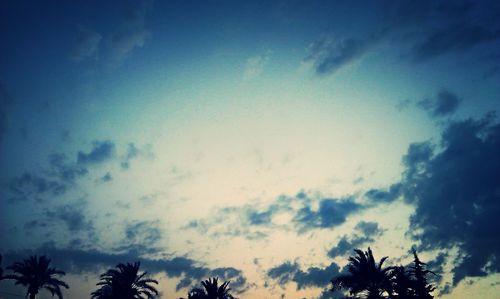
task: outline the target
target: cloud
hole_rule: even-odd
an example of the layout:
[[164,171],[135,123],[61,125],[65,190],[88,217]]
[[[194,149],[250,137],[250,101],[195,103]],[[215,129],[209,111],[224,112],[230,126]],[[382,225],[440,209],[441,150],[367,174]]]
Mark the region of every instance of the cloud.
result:
[[370,222],[360,221],[355,227],[355,233],[351,236],[344,235],[337,244],[328,251],[327,255],[332,258],[345,255],[352,252],[353,249],[359,248],[367,243],[376,241],[373,237],[382,235],[384,230],[381,230],[376,222]]
[[288,261],[271,268],[267,272],[267,276],[273,280],[277,280],[278,284],[283,287],[290,282],[295,282],[298,290],[311,287],[324,287],[328,285],[331,279],[339,274],[339,267],[337,264],[333,263],[324,268],[316,267],[310,267],[305,270],[301,270],[299,266],[296,262],[292,263]]
[[[269,234],[274,233],[280,230],[285,231],[295,230],[299,234],[314,229],[327,229],[340,225],[345,222],[348,216],[362,210],[364,207],[354,201],[354,197],[338,199],[324,198],[310,198],[304,193],[299,193],[295,197],[281,195],[277,197],[273,202],[260,209],[256,204],[222,208],[216,211],[208,219],[196,219],[189,221],[190,222],[181,228],[186,229],[194,229],[203,234],[209,234],[213,237],[237,237],[241,236],[249,240],[253,240],[266,238]],[[276,223],[275,218],[278,214],[292,218],[289,223]],[[313,208],[317,204],[319,208]]]
[[26,172],[18,177],[11,178],[7,185],[8,190],[10,194],[9,202],[23,201],[31,199],[39,201],[44,199],[45,195],[58,196],[67,192],[67,185],[59,181]]
[[310,206],[306,206],[298,210],[293,220],[299,227],[299,233],[314,228],[331,228],[340,225],[345,222],[348,216],[362,210],[362,205],[356,203],[351,196],[351,198],[339,199],[324,199],[320,200],[318,210],[312,210]]
[[150,9],[152,7],[153,1],[142,1],[128,8],[124,16],[115,31],[111,35],[108,41],[111,53],[111,59],[117,63],[121,63],[134,49],[143,47],[146,41],[152,34],[145,28],[145,18],[147,13]]
[[492,29],[475,24],[463,23],[457,24],[447,24],[444,28],[440,28],[429,32],[422,42],[415,44],[411,52],[412,56],[415,61],[423,61],[452,52],[463,51],[470,49],[480,44],[493,41],[500,37],[500,29]]
[[65,154],[59,153],[49,155],[49,173],[50,175],[58,178],[59,180],[70,183],[74,183],[77,178],[84,176],[89,172],[85,167],[68,162]]
[[362,234],[366,236],[372,236],[379,235],[383,232],[379,227],[378,223],[377,222],[373,222],[359,221],[355,227],[355,230],[359,231]]
[[455,112],[458,108],[462,100],[458,96],[451,92],[446,90],[441,90],[433,100],[428,98],[417,102],[417,106],[424,110],[428,112],[430,116],[435,117],[441,117],[449,115]]
[[278,281],[279,284],[283,286],[284,285],[288,282],[293,280],[293,276],[300,268],[298,264],[296,262],[292,263],[288,261],[284,263],[274,267],[268,270],[267,275],[269,277]]
[[429,143],[412,144],[403,160],[406,168],[403,178],[405,200],[415,205],[415,211],[410,220],[410,233],[415,240],[420,240],[422,249],[439,249],[458,248],[459,255],[452,271],[454,275],[453,284],[457,284],[467,276],[484,276],[494,272],[500,272],[500,238],[495,229],[498,223],[497,219],[500,212],[500,193],[499,189],[500,175],[500,156],[498,152],[500,145],[500,124],[494,123],[492,114],[478,120],[470,119],[452,123],[446,128],[441,137],[441,147],[435,151]]
[[120,165],[123,170],[126,170],[130,168],[130,165],[131,161],[139,157],[144,157],[148,159],[153,159],[155,156],[153,152],[152,153],[151,145],[147,145],[141,148],[139,148],[133,143],[129,143],[127,147],[127,152],[125,156],[124,156]]
[[113,180],[113,178],[110,172],[107,172],[105,175],[100,178],[100,181],[103,182],[109,182]]
[[88,169],[81,165],[68,161],[66,155],[61,153],[55,153],[48,156],[48,167],[39,171],[31,172],[27,171],[20,176],[9,179],[7,186],[10,196],[9,201],[12,202],[32,199],[39,201],[44,199],[48,196],[54,197],[65,194],[75,184],[76,180],[88,174]]
[[402,187],[400,183],[395,183],[390,186],[388,190],[376,189],[374,188],[369,190],[364,194],[366,198],[375,203],[390,203],[397,199],[401,194],[401,187]]
[[[479,6],[471,2],[435,1],[396,1],[382,7],[383,12],[376,12],[372,17],[383,21],[375,23],[363,32],[356,33],[360,37],[346,36],[340,36],[335,39],[322,37],[312,43],[304,60],[313,62],[314,68],[317,75],[326,75],[333,74],[346,65],[358,60],[381,44],[388,44],[400,51],[410,61],[422,63],[447,54],[471,51],[481,45],[497,43],[500,39],[500,24],[498,20],[498,5],[495,1],[483,2]],[[490,54],[491,50],[486,48],[481,50]],[[380,18],[379,13],[383,13],[385,18]]]
[[309,55],[303,60],[307,62],[312,61],[314,65],[316,73],[320,75],[325,75],[334,73],[344,66],[362,57],[371,47],[375,43],[375,39],[357,39],[349,38],[345,39],[333,40],[330,38],[324,38],[313,43],[308,49]]
[[113,142],[108,140],[104,141],[94,141],[92,150],[88,153],[80,151],[78,152],[77,159],[78,164],[88,165],[91,164],[99,164],[111,159],[114,155],[115,150],[115,146]]
[[[95,273],[102,272],[109,268],[115,267],[118,263],[122,263],[140,261],[142,270],[155,274],[163,273],[169,277],[176,278],[186,279],[197,282],[212,275],[217,275],[224,280],[230,280],[234,283],[230,284],[236,292],[240,292],[245,289],[247,282],[241,270],[230,267],[211,268],[201,265],[191,259],[184,257],[159,258],[159,259],[144,258],[133,252],[117,253],[109,253],[97,250],[83,250],[79,248],[57,248],[48,243],[32,251],[28,250],[9,251],[4,254],[6,265],[22,259],[33,254],[46,255],[53,260],[54,266],[61,269],[70,274],[81,274],[87,272]],[[177,286],[177,290],[191,286],[190,284],[179,284]]]
[[159,221],[141,221],[131,224],[127,224],[125,230],[126,239],[130,242],[135,243],[155,244],[157,242],[162,238],[162,233],[158,226],[159,226]]
[[81,201],[76,203],[63,205],[57,207],[51,210],[47,210],[45,213],[48,219],[48,222],[52,222],[56,220],[62,221],[66,226],[68,230],[73,233],[77,232],[82,231],[88,232],[89,234],[93,233],[94,229],[93,225],[91,221],[86,219],[84,211],[86,205],[86,201]]
[[77,40],[75,45],[71,52],[71,58],[76,61],[82,61],[88,59],[97,59],[99,47],[101,43],[102,38],[101,34],[94,31],[83,26],[78,26],[78,31]]

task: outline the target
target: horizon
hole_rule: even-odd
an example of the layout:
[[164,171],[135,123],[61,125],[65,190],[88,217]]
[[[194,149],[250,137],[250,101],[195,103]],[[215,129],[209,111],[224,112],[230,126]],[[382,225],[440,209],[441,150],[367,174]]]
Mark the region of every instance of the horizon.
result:
[[[102,272],[121,263],[141,261],[141,268],[159,281],[160,298],[181,298],[202,280],[214,276],[231,281],[230,287],[238,298],[339,298],[328,291],[331,279],[342,271],[354,249],[372,247],[376,260],[389,255],[388,265],[408,264],[412,259],[411,248],[440,274],[434,298],[495,298],[500,291],[500,237],[497,218],[500,208],[500,3],[495,1],[131,1],[75,1],[71,3],[44,3],[36,1],[6,1],[0,5],[0,222],[0,254],[4,255],[3,268],[32,254],[47,255],[63,272],[70,289],[62,291],[66,299],[89,298]],[[7,281],[0,281],[0,299],[12,299],[26,292]],[[41,293],[37,298],[51,298],[50,293]]]

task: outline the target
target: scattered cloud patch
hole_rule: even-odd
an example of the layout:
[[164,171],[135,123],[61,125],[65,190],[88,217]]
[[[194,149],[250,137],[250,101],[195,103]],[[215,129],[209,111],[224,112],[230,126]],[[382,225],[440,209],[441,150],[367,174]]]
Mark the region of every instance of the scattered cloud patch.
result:
[[149,159],[154,159],[155,155],[152,151],[151,145],[146,145],[142,148],[138,148],[134,143],[129,143],[127,147],[127,151],[120,164],[122,170],[126,170],[130,168],[131,161],[140,157],[143,157]]
[[271,268],[267,271],[267,276],[272,279],[277,281],[279,285],[283,287],[290,282],[295,282],[298,290],[313,287],[324,287],[328,285],[331,279],[339,274],[340,269],[338,265],[332,262],[329,266],[323,268],[317,267],[310,267],[305,270],[301,270],[299,265],[296,262],[292,263],[288,261],[287,262]]
[[147,40],[151,35],[150,31],[146,27],[146,16],[153,4],[153,1],[141,1],[127,8],[125,13],[118,26],[111,35],[108,41],[112,60],[116,63],[121,64],[123,61],[134,49],[143,47]]
[[344,235],[337,244],[328,251],[327,255],[332,258],[343,256],[349,253],[352,253],[353,249],[359,248],[371,242],[375,241],[374,237],[379,236],[383,234],[383,230],[379,228],[378,223],[374,222],[370,222],[360,221],[355,227],[355,233],[351,236]]
[[423,41],[416,43],[411,51],[414,61],[423,61],[452,52],[464,51],[472,48],[480,44],[493,41],[500,38],[500,28],[489,28],[481,25],[464,22],[459,24],[447,24],[441,28],[428,32]]
[[105,162],[109,160],[114,156],[115,148],[115,144],[108,140],[104,141],[94,141],[92,150],[90,152],[86,153],[82,151],[78,152],[77,160],[78,164],[88,165],[91,164],[99,164]]
[[84,211],[86,203],[85,201],[81,201],[76,203],[63,205],[47,211],[45,213],[49,221],[49,222],[56,221],[62,221],[66,226],[69,232],[75,233],[76,232],[84,231],[89,232],[91,235],[94,229],[92,222],[86,218]]
[[400,52],[405,53],[409,61],[422,63],[438,57],[454,53],[472,52],[481,45],[497,44],[500,40],[500,23],[498,23],[498,6],[493,2],[481,2],[481,5],[477,5],[472,2],[434,1],[397,1],[386,6],[383,21],[360,33],[361,38],[355,38],[351,36],[342,36],[335,40],[323,37],[312,43],[304,60],[312,62],[317,75],[326,75],[333,74],[346,65],[359,59],[374,49],[377,44],[385,43],[397,46]]
[[454,113],[458,108],[462,100],[458,96],[451,92],[446,90],[441,90],[434,99],[427,98],[417,102],[417,106],[422,109],[426,111],[430,116],[435,117],[441,117],[449,115]]
[[304,60],[304,61],[313,63],[315,70],[318,75],[326,75],[334,73],[344,66],[361,58],[371,47],[375,42],[375,40],[367,39],[366,40],[349,38],[345,39],[334,40],[330,38],[324,38],[312,43],[308,50],[309,54]]
[[402,189],[402,185],[399,183],[395,183],[390,186],[388,190],[378,189],[373,188],[369,190],[363,195],[367,198],[372,202],[377,203],[390,203],[392,202],[401,196]]
[[363,207],[359,204],[355,202],[353,198],[337,199],[324,199],[320,200],[318,210],[313,210],[310,206],[306,206],[298,210],[293,220],[293,221],[299,228],[299,232],[303,232],[315,228],[331,228],[339,225],[345,222],[347,217],[350,215],[360,211]]
[[113,178],[110,172],[107,172],[105,175],[100,178],[100,181],[103,182],[109,182],[113,180]]

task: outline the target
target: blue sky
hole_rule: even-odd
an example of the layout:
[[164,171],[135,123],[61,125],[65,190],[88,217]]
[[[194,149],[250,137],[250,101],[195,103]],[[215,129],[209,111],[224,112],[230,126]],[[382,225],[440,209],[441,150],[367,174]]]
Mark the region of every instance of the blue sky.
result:
[[[159,279],[162,298],[181,297],[202,279],[214,274],[228,280],[240,298],[330,298],[327,281],[340,272],[353,248],[372,247],[377,257],[389,255],[391,264],[407,264],[412,245],[441,273],[435,295],[444,298],[492,298],[499,292],[500,244],[495,216],[500,212],[499,174],[500,127],[497,114],[500,107],[500,8],[497,1],[151,1],[50,3],[35,1],[10,1],[0,4],[0,252],[5,256],[4,264],[31,253],[48,254],[67,274],[71,289],[65,292],[67,298],[88,298],[101,271],[120,262],[141,260],[144,267]],[[20,295],[23,291],[1,281],[2,289]],[[14,298],[0,292],[0,298]]]

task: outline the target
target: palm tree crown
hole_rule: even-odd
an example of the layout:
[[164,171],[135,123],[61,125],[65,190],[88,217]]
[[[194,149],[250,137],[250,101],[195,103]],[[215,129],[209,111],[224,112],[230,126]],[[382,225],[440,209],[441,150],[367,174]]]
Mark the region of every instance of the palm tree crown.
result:
[[188,299],[236,299],[229,293],[230,289],[228,287],[230,281],[226,281],[219,286],[218,283],[218,278],[210,278],[201,282],[203,288],[193,288],[188,294]]
[[383,268],[383,264],[387,258],[387,257],[382,258],[377,264],[369,247],[367,252],[355,248],[356,257],[349,257],[349,263],[347,267],[348,274],[341,275],[335,278],[331,281],[333,290],[348,289],[351,295],[359,295],[363,298],[372,299],[384,298],[384,293],[391,294],[390,272],[394,269],[390,267]]
[[91,298],[96,299],[150,299],[158,295],[158,291],[150,284],[158,284],[158,281],[146,277],[147,272],[139,273],[140,262],[135,262],[137,263],[118,264],[115,269],[111,269],[100,275],[100,282],[96,284],[101,287],[91,294]]
[[26,296],[32,299],[34,299],[38,293],[40,289],[45,289],[51,292],[52,296],[57,295],[59,299],[63,299],[61,287],[70,288],[67,284],[53,276],[61,276],[65,275],[65,272],[49,267],[51,260],[44,256],[38,257],[35,255],[21,262],[16,262],[11,266],[6,268],[11,270],[16,274],[7,275],[3,278],[15,280],[16,285],[22,285],[28,287]]

